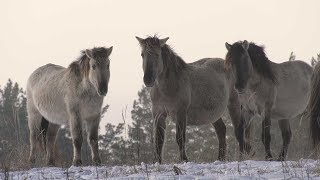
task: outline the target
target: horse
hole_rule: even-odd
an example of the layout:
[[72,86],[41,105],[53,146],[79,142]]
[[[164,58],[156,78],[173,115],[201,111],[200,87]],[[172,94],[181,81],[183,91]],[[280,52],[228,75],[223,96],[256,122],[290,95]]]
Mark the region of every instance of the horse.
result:
[[320,90],[320,63],[318,63],[315,67],[311,82],[311,93],[307,111],[310,118],[310,134],[312,141],[313,148],[315,151],[315,156],[319,156],[317,150],[319,149],[320,135],[320,126],[319,122],[320,110]]
[[83,140],[82,133],[82,124],[85,124],[88,135],[88,143],[91,149],[92,161],[96,164],[101,164],[101,160],[98,151],[98,131],[104,95],[106,97],[110,75],[110,61],[109,57],[112,51],[112,47],[108,48],[102,47],[94,47],[96,48],[83,50],[79,58],[70,64],[68,69],[58,65],[50,64],[45,65],[38,68],[29,76],[27,83],[27,102],[28,124],[30,132],[30,153],[29,160],[32,164],[35,163],[37,147],[43,146],[46,151],[46,159],[47,165],[55,166],[54,155],[54,150],[57,133],[61,125],[69,125],[73,144],[73,165],[78,166],[82,165],[81,154],[81,148]]
[[226,42],[225,45],[227,50],[225,68],[229,70],[235,77],[235,87],[240,97],[248,93],[251,94],[255,94],[255,112],[259,114],[263,118],[262,123],[262,139],[265,149],[265,158],[272,161],[272,157],[270,147],[271,137],[270,132],[271,124],[271,120],[279,121],[278,122],[282,134],[283,144],[279,156],[277,160],[281,161],[285,160],[288,148],[292,135],[289,120],[303,113],[306,109],[309,97],[310,96],[311,78],[313,71],[312,67],[303,61],[289,61],[277,64],[269,60],[265,53],[263,46],[259,46],[252,42],[244,41],[237,41],[232,45]]
[[145,85],[151,88],[150,94],[152,103],[152,113],[155,123],[155,161],[162,163],[162,147],[163,147],[166,125],[166,118],[169,117],[176,123],[176,139],[179,149],[181,161],[188,161],[186,153],[186,125],[198,125],[213,124],[219,141],[219,145],[218,160],[225,160],[226,142],[226,127],[221,117],[228,107],[235,124],[239,121],[240,115],[240,105],[238,101],[237,93],[232,85],[232,81],[225,72],[224,67],[224,60],[220,58],[205,58],[191,63],[187,63],[179,56],[166,43],[169,38],[160,39],[156,36],[149,36],[145,38],[136,37],[141,47],[141,52],[144,76],[143,79]]

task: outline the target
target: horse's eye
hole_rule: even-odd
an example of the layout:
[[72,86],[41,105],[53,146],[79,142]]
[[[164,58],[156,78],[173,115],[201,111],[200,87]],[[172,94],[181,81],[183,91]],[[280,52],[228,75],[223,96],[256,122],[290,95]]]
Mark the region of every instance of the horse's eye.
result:
[[92,69],[95,70],[96,69],[96,65],[94,65],[96,64],[92,65]]
[[109,63],[107,66],[107,69],[109,69],[110,65]]
[[143,57],[143,53],[141,53],[142,58]]

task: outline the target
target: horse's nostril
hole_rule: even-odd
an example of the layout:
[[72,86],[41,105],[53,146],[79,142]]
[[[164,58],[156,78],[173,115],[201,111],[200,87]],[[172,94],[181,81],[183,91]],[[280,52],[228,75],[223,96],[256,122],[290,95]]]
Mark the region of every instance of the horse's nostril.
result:
[[152,84],[154,80],[153,76],[146,76],[145,74],[144,78],[144,82],[147,86],[148,85]]

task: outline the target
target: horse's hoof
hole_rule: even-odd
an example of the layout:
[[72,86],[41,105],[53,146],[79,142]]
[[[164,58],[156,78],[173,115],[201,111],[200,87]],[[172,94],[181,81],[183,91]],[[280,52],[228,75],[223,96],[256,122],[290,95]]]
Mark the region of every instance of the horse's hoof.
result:
[[79,160],[73,160],[73,163],[71,163],[75,166],[81,166],[82,164],[82,160],[78,159]]
[[99,158],[93,158],[92,160],[95,165],[97,166],[101,166],[101,159]]
[[219,156],[217,160],[220,161],[225,161],[226,160],[225,156]]
[[182,159],[181,162],[183,163],[187,163],[188,162],[188,158],[186,157]]
[[277,160],[278,161],[285,161],[285,158],[283,156],[279,156]]
[[273,157],[270,155],[266,155],[265,160],[268,161],[273,161]]
[[29,160],[30,164],[33,164],[31,165],[35,164],[35,158],[30,157]]
[[55,167],[55,163],[51,161],[49,161],[48,163],[47,161],[47,166],[50,167]]

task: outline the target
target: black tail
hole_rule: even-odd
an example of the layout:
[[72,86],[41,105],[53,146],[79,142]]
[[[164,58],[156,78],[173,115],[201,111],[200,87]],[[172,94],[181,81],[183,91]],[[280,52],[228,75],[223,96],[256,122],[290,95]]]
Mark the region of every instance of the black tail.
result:
[[307,109],[309,113],[310,117],[310,133],[313,144],[313,147],[315,147],[319,144],[320,140],[320,121],[319,123],[320,117],[320,63],[318,63],[315,68],[312,76],[311,85],[311,93],[309,103]]
[[43,116],[41,122],[41,127],[40,131],[42,135],[43,149],[47,150],[46,149],[46,137],[49,124],[49,123]]

